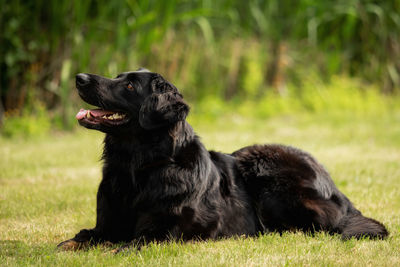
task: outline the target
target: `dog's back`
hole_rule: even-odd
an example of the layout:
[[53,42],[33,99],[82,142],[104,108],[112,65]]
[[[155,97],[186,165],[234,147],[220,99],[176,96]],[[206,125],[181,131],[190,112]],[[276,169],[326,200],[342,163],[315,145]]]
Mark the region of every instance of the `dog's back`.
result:
[[297,229],[307,231],[323,230],[341,234],[344,239],[365,237],[378,238],[385,238],[388,234],[386,228],[380,223],[375,220],[364,217],[353,205],[346,196],[339,191],[323,166],[316,161],[310,154],[295,148],[281,145],[256,145],[243,148],[233,153],[234,157],[237,159],[238,167],[243,177],[246,188],[256,207],[257,213],[263,225],[265,231],[281,231]]

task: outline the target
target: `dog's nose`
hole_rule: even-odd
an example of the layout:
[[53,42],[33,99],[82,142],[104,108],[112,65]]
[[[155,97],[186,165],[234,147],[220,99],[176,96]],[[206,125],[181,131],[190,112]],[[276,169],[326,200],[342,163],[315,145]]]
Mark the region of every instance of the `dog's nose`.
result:
[[82,73],[80,73],[76,75],[76,85],[79,86],[84,86],[90,83],[90,79],[89,75]]

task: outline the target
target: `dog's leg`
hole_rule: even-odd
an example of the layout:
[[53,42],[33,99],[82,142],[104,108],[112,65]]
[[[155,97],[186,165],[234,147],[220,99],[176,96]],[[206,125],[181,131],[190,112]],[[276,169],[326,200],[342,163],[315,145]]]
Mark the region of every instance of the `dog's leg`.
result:
[[115,254],[116,254],[123,252],[127,252],[136,249],[136,251],[140,251],[142,247],[146,244],[147,244],[144,238],[143,237],[139,237],[141,238],[135,239],[127,244],[126,244],[119,248],[113,249],[111,252]]
[[96,227],[92,229],[83,229],[73,238],[60,243],[57,247],[62,250],[76,250],[88,248],[88,247],[102,243],[103,244],[107,242],[117,243],[123,241],[127,234],[129,236],[129,229],[120,222],[126,222],[126,216],[117,208],[123,205],[119,202],[114,202],[109,199],[116,199],[109,191],[110,186],[109,182],[102,180],[97,195],[97,212]]
[[58,249],[68,251],[74,251],[87,248],[90,246],[100,243],[100,239],[98,234],[96,233],[95,229],[83,229],[77,234],[76,234],[74,238],[61,242],[57,247]]
[[109,239],[104,237],[101,233],[108,232],[104,229],[110,229],[117,228],[112,225],[113,217],[116,221],[118,218],[112,211],[109,204],[104,196],[104,189],[107,185],[102,181],[99,187],[97,198],[97,220],[96,227],[92,229],[83,229],[78,233],[73,238],[60,243],[57,247],[61,250],[66,250],[73,251],[87,248],[94,245],[104,242]]

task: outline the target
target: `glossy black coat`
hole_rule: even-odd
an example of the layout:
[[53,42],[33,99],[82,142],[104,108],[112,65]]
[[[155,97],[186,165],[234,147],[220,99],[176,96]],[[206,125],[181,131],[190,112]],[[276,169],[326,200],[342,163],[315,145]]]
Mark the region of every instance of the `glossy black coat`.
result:
[[[271,231],[301,230],[309,232],[320,230],[341,234],[343,238],[368,236],[374,238],[382,238],[388,235],[384,226],[375,220],[364,217],[336,187],[326,170],[311,155],[296,148],[280,145],[258,145],[246,147],[230,155],[206,150],[185,119],[189,108],[176,88],[157,74],[142,70],[137,72],[123,73],[113,80],[87,74],[77,77],[77,86],[80,96],[87,102],[102,108],[124,112],[129,118],[123,125],[94,124],[84,120],[80,121],[83,126],[105,132],[103,177],[97,195],[97,223],[93,229],[80,231],[72,240],[76,242],[94,244],[106,241],[121,242],[139,246],[145,241],[177,239],[192,240],[246,235],[250,236]],[[134,90],[126,90],[127,84],[134,84]]]

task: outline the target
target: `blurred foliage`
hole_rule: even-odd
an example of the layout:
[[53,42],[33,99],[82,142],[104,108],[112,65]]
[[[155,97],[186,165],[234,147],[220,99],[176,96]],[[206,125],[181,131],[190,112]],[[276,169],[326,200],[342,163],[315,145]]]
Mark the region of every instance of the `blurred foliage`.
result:
[[23,112],[19,116],[15,116],[15,114],[6,114],[6,122],[3,127],[2,132],[3,136],[8,137],[20,137],[27,138],[44,136],[50,132],[51,122],[44,106],[45,105],[37,104],[34,111],[25,108]]
[[232,101],[227,102],[220,98],[211,97],[207,97],[201,100],[191,108],[192,114],[188,119],[197,124],[204,124],[217,122],[226,117],[226,121],[236,117],[237,119],[253,117],[254,118],[263,119],[278,115],[289,115],[305,113],[315,113],[328,115],[340,115],[344,118],[350,116],[363,117],[367,117],[371,115],[383,117],[396,112],[400,109],[400,102],[398,97],[388,97],[383,95],[377,90],[376,86],[369,86],[363,85],[357,79],[334,75],[330,80],[329,84],[320,79],[315,77],[306,77],[304,83],[302,93],[296,93],[296,89],[290,87],[287,94],[282,96],[276,92],[270,91],[256,100],[249,98],[237,98]]
[[[201,0],[197,1],[177,0],[164,1],[148,0],[63,0],[55,1],[33,0],[0,0],[0,119],[7,113],[6,120],[26,114],[27,106],[43,103],[54,121],[63,128],[72,128],[71,114],[79,101],[74,89],[74,75],[79,72],[98,73],[107,76],[114,76],[120,72],[145,67],[161,74],[178,86],[189,101],[203,103],[211,99],[210,104],[220,102],[227,106],[240,102],[259,103],[261,114],[274,112],[263,105],[268,98],[269,105],[280,105],[282,110],[293,109],[297,106],[316,111],[332,103],[348,106],[357,105],[374,90],[377,103],[383,97],[378,93],[394,95],[400,86],[400,0],[339,0],[335,1],[301,0],[247,0]],[[337,84],[341,77],[350,77],[356,81],[351,83],[345,78],[344,84]],[[336,96],[342,100],[332,101]]]

